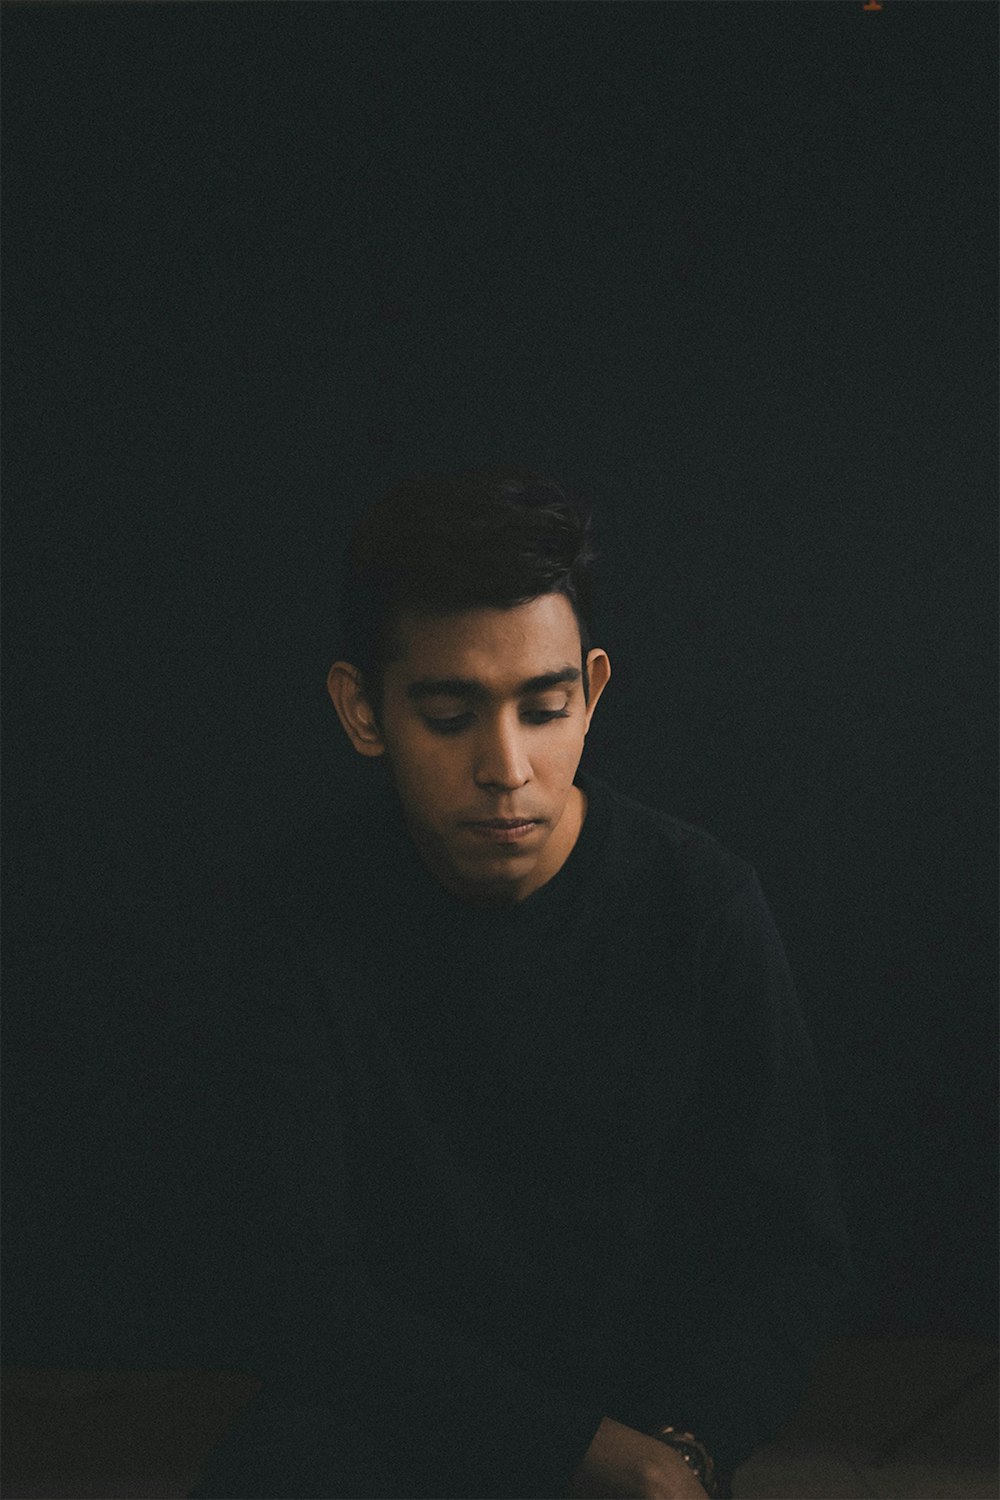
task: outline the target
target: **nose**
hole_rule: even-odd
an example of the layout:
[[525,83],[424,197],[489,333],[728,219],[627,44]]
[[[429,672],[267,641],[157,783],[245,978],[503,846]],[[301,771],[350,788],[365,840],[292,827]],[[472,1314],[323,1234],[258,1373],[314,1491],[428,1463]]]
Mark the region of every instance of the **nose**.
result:
[[512,791],[526,784],[531,778],[531,769],[522,729],[518,721],[500,715],[485,724],[475,746],[474,778],[478,786]]

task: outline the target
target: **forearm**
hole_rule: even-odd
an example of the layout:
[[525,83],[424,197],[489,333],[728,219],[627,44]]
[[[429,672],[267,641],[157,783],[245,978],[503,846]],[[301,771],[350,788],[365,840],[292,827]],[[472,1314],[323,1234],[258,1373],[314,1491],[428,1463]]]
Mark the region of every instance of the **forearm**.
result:
[[373,1275],[356,1226],[348,1182],[342,1055],[323,1045],[322,1030],[286,988],[276,991],[282,1002],[258,1007],[253,1023],[259,1030],[257,1093],[240,1113],[246,1137],[241,1185],[234,1187],[234,1211],[245,1225],[246,1241],[259,1236],[258,1273],[247,1279],[246,1318],[256,1329],[253,1367],[265,1378],[318,1395],[365,1431],[384,1434],[430,1477],[443,1466],[455,1481],[450,1493],[534,1497],[562,1492],[602,1420],[602,1407],[564,1395],[557,1385],[534,1380],[495,1351],[423,1308],[413,1296]]
[[710,1453],[724,1482],[759,1445],[773,1437],[797,1411],[812,1369],[824,1345],[838,1328],[848,1286],[835,1272],[818,1266],[761,1267],[757,1280],[695,1289],[678,1286],[665,1290],[670,1306],[653,1309],[638,1341],[645,1353],[636,1361],[652,1372],[636,1417],[648,1432],[667,1422],[694,1433]]
[[533,1497],[562,1493],[602,1420],[601,1407],[565,1394],[557,1387],[532,1378],[486,1344],[401,1297],[378,1290],[357,1267],[337,1269],[313,1243],[297,1251],[263,1316],[266,1328],[258,1363],[261,1375],[323,1394],[333,1409],[351,1414],[361,1428],[385,1434],[429,1480],[445,1485],[441,1493]]
[[[697,1432],[729,1471],[793,1416],[818,1353],[842,1323],[852,1284],[849,1244],[831,1158],[819,1072],[780,936],[756,878],[715,912],[701,934],[700,961],[704,1006],[699,1064],[685,1139],[675,1148],[685,1162],[683,1205],[666,1189],[658,1206],[658,1241],[649,1300],[653,1328],[668,1332],[675,1388],[685,1401],[685,1411],[664,1414]],[[679,1285],[662,1271],[677,1267]]]

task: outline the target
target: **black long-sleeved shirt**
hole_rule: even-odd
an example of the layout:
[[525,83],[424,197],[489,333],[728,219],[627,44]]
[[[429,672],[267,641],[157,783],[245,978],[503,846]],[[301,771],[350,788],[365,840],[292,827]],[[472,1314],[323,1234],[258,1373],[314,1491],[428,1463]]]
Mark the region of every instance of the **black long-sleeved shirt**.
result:
[[754,870],[704,831],[640,804],[580,771],[589,809],[577,845],[558,874],[524,901],[505,909],[473,907],[445,891],[421,863],[388,783],[244,881],[236,897],[241,919],[227,981],[254,1102],[246,1110],[248,1232],[262,1235],[255,1313],[259,1367],[317,1393],[404,1452],[439,1495],[548,1497],[564,1493],[604,1414],[646,1430],[668,1421],[696,1432],[728,1472],[793,1413],[812,1360],[830,1329],[848,1276],[846,1236],[828,1159],[820,1086],[783,949]]

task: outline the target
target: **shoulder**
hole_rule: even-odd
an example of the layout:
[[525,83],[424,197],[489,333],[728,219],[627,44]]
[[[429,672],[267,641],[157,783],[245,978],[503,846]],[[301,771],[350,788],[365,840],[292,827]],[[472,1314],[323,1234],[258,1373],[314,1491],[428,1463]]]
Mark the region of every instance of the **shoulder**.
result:
[[591,789],[605,804],[607,824],[606,845],[606,875],[610,877],[631,907],[647,907],[650,901],[683,915],[687,926],[699,927],[739,899],[753,898],[760,890],[755,868],[744,858],[730,849],[711,831],[676,814],[637,799],[597,777],[587,776],[585,789]]

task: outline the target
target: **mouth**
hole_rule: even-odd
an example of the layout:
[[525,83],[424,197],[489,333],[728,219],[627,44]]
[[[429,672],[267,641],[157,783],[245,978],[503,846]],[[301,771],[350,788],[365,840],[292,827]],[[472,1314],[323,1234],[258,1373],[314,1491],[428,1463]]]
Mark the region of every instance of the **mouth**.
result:
[[495,819],[483,821],[471,822],[466,825],[478,836],[502,843],[514,842],[530,834],[538,825],[538,820],[518,820]]
[[522,818],[498,819],[476,820],[471,826],[494,828],[512,828],[532,825],[538,820]]

